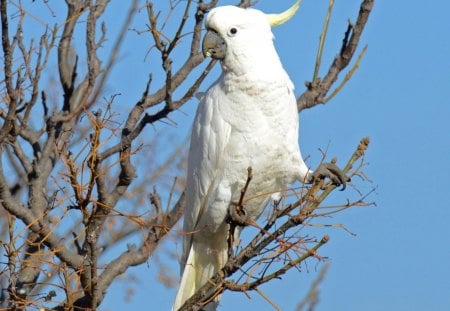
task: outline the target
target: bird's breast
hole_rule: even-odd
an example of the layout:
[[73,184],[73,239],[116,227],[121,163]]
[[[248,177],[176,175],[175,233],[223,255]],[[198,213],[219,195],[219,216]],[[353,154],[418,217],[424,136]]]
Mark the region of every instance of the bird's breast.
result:
[[270,85],[260,81],[259,87],[248,88],[242,85],[238,88],[226,90],[227,101],[218,103],[218,109],[223,118],[232,126],[230,137],[224,153],[224,159],[230,179],[236,179],[241,183],[245,182],[247,167],[252,166],[254,178],[252,183],[258,185],[255,191],[264,192],[278,190],[293,182],[294,176],[298,169],[300,158],[298,142],[298,116],[294,94],[288,84],[281,81],[273,81]]

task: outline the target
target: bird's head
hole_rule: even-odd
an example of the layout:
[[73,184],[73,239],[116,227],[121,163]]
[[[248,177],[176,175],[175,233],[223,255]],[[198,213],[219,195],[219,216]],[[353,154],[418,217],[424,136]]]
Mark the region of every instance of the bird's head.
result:
[[203,52],[205,56],[221,60],[225,63],[237,63],[247,60],[257,58],[262,55],[265,57],[275,52],[273,45],[273,35],[270,28],[277,26],[289,20],[296,12],[300,4],[301,0],[297,0],[293,6],[284,12],[277,14],[266,14],[259,10],[248,8],[245,9],[234,6],[224,6],[215,8],[210,11],[206,19],[206,26],[207,32],[203,40]]

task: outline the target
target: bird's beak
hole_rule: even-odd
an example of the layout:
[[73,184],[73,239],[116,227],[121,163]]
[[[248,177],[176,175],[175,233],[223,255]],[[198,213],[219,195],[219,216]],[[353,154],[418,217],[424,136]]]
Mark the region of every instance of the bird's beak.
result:
[[203,40],[202,48],[203,54],[206,57],[211,57],[215,59],[222,59],[224,58],[226,54],[227,46],[225,42],[221,36],[216,32],[212,30],[208,30]]

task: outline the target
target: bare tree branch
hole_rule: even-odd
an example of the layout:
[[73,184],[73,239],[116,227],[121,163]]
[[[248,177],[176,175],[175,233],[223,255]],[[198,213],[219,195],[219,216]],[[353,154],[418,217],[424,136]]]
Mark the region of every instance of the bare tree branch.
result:
[[307,90],[298,98],[297,103],[299,111],[313,107],[318,104],[324,103],[325,98],[331,88],[338,78],[340,72],[346,68],[352,59],[357,47],[358,47],[361,36],[374,4],[374,0],[364,0],[361,5],[357,20],[354,25],[350,24],[346,32],[339,54],[334,59],[327,73],[323,79],[307,83]]

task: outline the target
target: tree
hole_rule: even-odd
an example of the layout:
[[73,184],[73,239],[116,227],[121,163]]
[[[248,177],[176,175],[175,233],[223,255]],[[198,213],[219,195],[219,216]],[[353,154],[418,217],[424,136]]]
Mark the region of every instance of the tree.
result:
[[[176,235],[176,225],[183,212],[185,197],[183,191],[184,140],[181,145],[173,144],[169,137],[153,132],[151,137],[142,137],[149,125],[170,123],[172,114],[192,99],[216,62],[204,59],[200,47],[204,15],[220,1],[169,1],[165,3],[130,1],[121,28],[114,33],[107,29],[117,21],[104,20],[105,12],[114,4],[106,0],[69,0],[53,3],[45,0],[29,2],[0,0],[3,66],[0,142],[0,159],[1,240],[4,257],[0,267],[2,284],[1,305],[8,310],[39,308],[61,310],[94,310],[101,304],[110,285],[130,267],[153,261],[151,257],[169,234]],[[319,209],[323,201],[336,189],[331,183],[319,181],[312,185],[288,190],[287,197],[268,209],[268,217],[248,225],[254,229],[252,237],[237,246],[230,243],[230,259],[226,266],[201,290],[184,305],[183,310],[197,310],[206,301],[227,290],[242,291],[258,290],[258,286],[282,275],[311,257],[321,258],[316,251],[329,240],[327,236],[307,239],[294,229],[323,214]],[[323,77],[318,77],[322,51],[333,1],[332,0],[321,38],[314,76],[298,99],[299,112],[327,102],[344,86],[358,66],[365,49],[355,58],[355,53],[374,1],[363,0],[356,21],[348,24],[340,49]],[[148,69],[148,81],[136,81],[143,86],[134,103],[122,102],[120,94],[108,91],[114,66],[120,61],[120,52],[126,37],[131,35],[154,40],[147,54],[159,58],[159,63]],[[365,151],[369,141],[364,137],[343,170],[351,177],[360,176],[362,182],[368,181],[363,172]],[[326,213],[334,213],[353,206],[366,205],[365,195],[361,194],[356,200],[346,202]],[[52,27],[33,12],[38,7],[61,21]],[[131,22],[135,16],[145,14],[148,19],[147,29],[134,29]],[[337,79],[353,59],[353,66],[342,80]],[[142,162],[150,153],[155,155],[155,160]],[[242,0],[239,6],[251,6],[251,2]],[[41,24],[42,33],[38,34],[34,24]],[[168,172],[179,178],[166,178]]]

